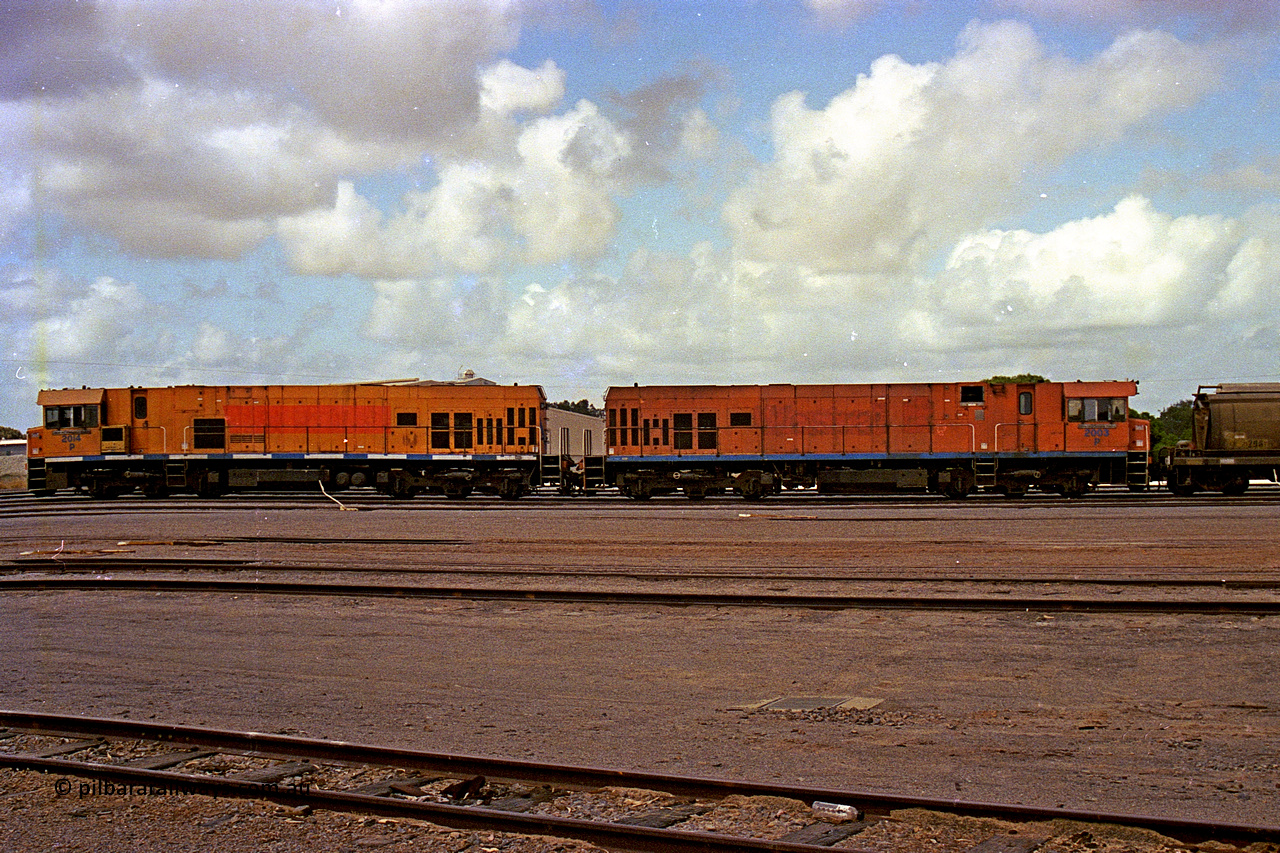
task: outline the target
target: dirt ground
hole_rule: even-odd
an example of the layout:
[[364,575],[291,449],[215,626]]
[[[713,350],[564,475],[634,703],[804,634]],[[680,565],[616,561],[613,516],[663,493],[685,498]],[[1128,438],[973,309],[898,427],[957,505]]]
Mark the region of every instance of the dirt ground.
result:
[[[1274,824],[1280,803],[1280,617],[647,607],[454,601],[68,592],[7,594],[0,602],[0,706],[301,734],[416,748],[932,796]],[[775,504],[746,511],[741,503],[593,510],[566,521],[563,512],[485,504],[463,510],[425,502],[402,510],[341,513],[317,504],[295,509],[230,507],[216,511],[29,517],[6,520],[0,557],[52,547],[93,552],[130,540],[134,553],[176,553],[399,566],[604,566],[628,573],[714,566],[767,572],[766,588],[787,588],[777,572],[936,576],[943,568],[1001,575],[1157,571],[1184,576],[1278,577],[1280,552],[1273,535],[1280,504],[1125,506],[1047,501],[969,504],[959,513],[931,504],[867,503],[836,509]],[[200,538],[288,535],[328,540],[311,545],[269,543],[189,544]],[[846,703],[843,709],[769,710],[762,702],[817,697]],[[350,541],[372,536],[398,539],[387,546]],[[844,579],[827,586],[852,592],[861,585]],[[887,584],[904,595],[915,589],[909,580]]]

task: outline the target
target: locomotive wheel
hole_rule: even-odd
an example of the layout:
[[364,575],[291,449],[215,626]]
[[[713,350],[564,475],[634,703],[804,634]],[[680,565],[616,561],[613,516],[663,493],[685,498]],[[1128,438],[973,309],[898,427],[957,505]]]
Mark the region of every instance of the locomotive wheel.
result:
[[95,479],[90,483],[89,490],[90,495],[95,499],[103,500],[114,498],[120,494],[121,490],[102,481]]
[[689,500],[697,501],[704,500],[708,494],[704,486],[683,486],[682,491]]
[[225,491],[222,486],[216,473],[212,474],[207,473],[200,475],[196,489],[197,495],[202,498],[215,498],[221,496]]
[[757,477],[748,476],[744,476],[740,482],[738,490],[744,500],[751,502],[758,502],[764,499],[765,494],[763,485]]
[[1248,480],[1242,476],[1223,483],[1222,492],[1223,496],[1239,496],[1244,494],[1248,487]]
[[153,482],[143,486],[142,491],[147,498],[154,498],[156,499],[168,497],[169,493],[168,487],[163,482],[157,483]]
[[1088,489],[1088,482],[1080,477],[1072,477],[1065,482],[1062,487],[1062,494],[1065,498],[1074,499],[1082,497]]
[[620,493],[634,500],[641,501],[651,499],[652,493],[648,485],[641,478],[635,478],[634,481],[628,481],[620,480],[617,485]]
[[388,493],[392,498],[402,500],[413,498],[419,491],[409,484],[406,479],[396,477],[392,481],[389,488]]
[[459,500],[466,499],[471,493],[473,489],[469,486],[450,488],[445,489],[445,496],[450,499]]
[[974,487],[973,476],[967,471],[957,470],[952,472],[951,479],[944,488],[944,494],[953,499],[961,499],[972,493]]

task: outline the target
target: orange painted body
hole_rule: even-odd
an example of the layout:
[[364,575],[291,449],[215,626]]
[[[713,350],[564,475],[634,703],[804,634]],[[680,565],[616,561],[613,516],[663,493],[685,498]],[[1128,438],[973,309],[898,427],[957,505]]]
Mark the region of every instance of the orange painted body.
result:
[[[90,427],[85,419],[29,430],[29,455],[50,458],[107,454],[151,455],[300,453],[305,454],[471,454],[541,453],[544,397],[540,386],[454,385],[337,385],[329,386],[178,386],[151,388],[43,390],[38,398],[41,407],[96,407]],[[104,432],[115,441],[102,442]]]
[[44,425],[28,431],[28,487],[39,495],[66,489],[84,490],[97,497],[110,497],[137,489],[156,496],[185,491],[211,497],[233,490],[263,488],[344,488],[367,485],[399,498],[427,491],[463,498],[476,489],[514,499],[539,484],[544,444],[545,397],[540,386],[510,386],[463,382],[434,384],[380,383],[315,386],[179,386],[148,388],[42,390],[38,399],[44,414]]
[[961,383],[830,385],[700,386],[647,386],[610,388],[606,400],[609,454],[613,456],[641,457],[696,456],[826,456],[923,454],[1098,453],[1147,449],[1147,422],[1128,418],[1128,398],[1136,393],[1136,382],[1102,382],[1011,384]]
[[611,481],[635,499],[680,490],[695,499],[730,488],[753,500],[785,486],[812,487],[831,493],[889,490],[938,491],[959,498],[977,487],[1018,495],[1033,487],[1075,496],[1102,482],[1146,488],[1149,423],[1129,417],[1129,398],[1138,392],[1134,381],[1062,383],[895,383],[885,384],[613,387],[606,393],[606,435]]

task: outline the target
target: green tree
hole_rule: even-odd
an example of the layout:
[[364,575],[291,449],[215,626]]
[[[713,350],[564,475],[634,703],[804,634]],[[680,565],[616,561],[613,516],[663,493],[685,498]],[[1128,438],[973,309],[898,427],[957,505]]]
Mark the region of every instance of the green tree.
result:
[[16,439],[24,437],[24,433],[16,429],[5,426],[0,426],[0,439]]
[[989,384],[1029,384],[1047,382],[1047,378],[1038,374],[1023,373],[1011,376],[1003,375],[996,375],[985,381]]
[[1175,403],[1162,410],[1158,416],[1152,418],[1152,443],[1154,448],[1172,447],[1179,441],[1192,439],[1192,400],[1187,399]]
[[596,417],[603,415],[603,410],[595,407],[586,399],[583,399],[575,402],[566,400],[549,404],[553,408],[569,411]]

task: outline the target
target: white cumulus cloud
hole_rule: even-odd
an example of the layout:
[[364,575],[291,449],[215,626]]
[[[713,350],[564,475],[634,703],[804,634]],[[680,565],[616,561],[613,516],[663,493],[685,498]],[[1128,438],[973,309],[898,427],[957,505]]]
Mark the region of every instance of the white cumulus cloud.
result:
[[760,167],[724,206],[724,217],[743,256],[765,261],[800,262],[816,269],[858,272],[903,271],[919,266],[928,255],[969,231],[1014,208],[1028,170],[1044,172],[1084,149],[1117,141],[1139,123],[1194,104],[1219,82],[1219,62],[1212,54],[1161,33],[1131,33],[1088,62],[1077,62],[1048,51],[1024,23],[973,24],[963,35],[959,53],[948,62],[913,65],[891,55],[878,59],[856,85],[817,110],[806,105],[803,93],[793,92],[777,100],[772,115],[773,161]]
[[941,308],[950,315],[987,323],[1005,320],[1024,326],[1032,324],[1044,329],[1102,326],[1142,326],[1189,320],[1200,315],[1223,283],[1225,270],[1241,243],[1237,224],[1221,216],[1171,216],[1157,212],[1144,197],[1125,198],[1107,215],[1067,223],[1049,233],[1037,234],[1021,230],[983,232],[960,241],[933,286]]
[[492,273],[518,261],[535,264],[596,258],[609,247],[619,215],[613,198],[629,185],[625,167],[632,149],[628,137],[591,103],[583,100],[566,113],[538,118],[523,125],[508,151],[489,160],[443,161],[439,166],[439,181],[431,190],[406,193],[401,210],[386,216],[348,182],[339,184],[333,207],[281,218],[277,230],[296,270],[312,273],[335,274],[347,273],[389,279],[453,272]]
[[554,107],[564,96],[565,73],[551,60],[547,60],[537,69],[526,69],[508,60],[503,60],[481,74],[480,105],[485,109],[496,113],[507,114],[520,111],[545,112]]

